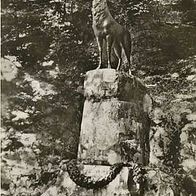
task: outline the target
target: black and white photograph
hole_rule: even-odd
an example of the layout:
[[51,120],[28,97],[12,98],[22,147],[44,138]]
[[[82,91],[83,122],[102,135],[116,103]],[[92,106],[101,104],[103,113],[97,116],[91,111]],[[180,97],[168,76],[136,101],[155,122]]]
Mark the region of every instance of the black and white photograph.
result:
[[1,149],[0,153],[1,177],[0,196],[196,196],[196,0],[1,0]]

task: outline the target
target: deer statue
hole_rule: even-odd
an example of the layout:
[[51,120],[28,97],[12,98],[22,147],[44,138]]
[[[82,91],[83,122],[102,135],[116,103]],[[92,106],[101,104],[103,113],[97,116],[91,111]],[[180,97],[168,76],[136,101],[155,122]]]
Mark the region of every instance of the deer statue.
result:
[[111,68],[111,56],[112,48],[118,59],[118,63],[117,70],[119,70],[121,66],[122,62],[122,51],[124,50],[125,55],[128,62],[129,69],[130,71],[130,66],[131,44],[131,40],[130,35],[128,30],[116,22],[114,18],[112,16],[108,8],[107,4],[107,0],[93,0],[92,15],[93,13],[93,25],[92,25],[97,42],[99,51],[99,58],[100,58],[98,67],[96,68],[98,69],[102,66],[103,60],[103,45],[105,40],[106,46],[107,58],[108,64],[108,68]]

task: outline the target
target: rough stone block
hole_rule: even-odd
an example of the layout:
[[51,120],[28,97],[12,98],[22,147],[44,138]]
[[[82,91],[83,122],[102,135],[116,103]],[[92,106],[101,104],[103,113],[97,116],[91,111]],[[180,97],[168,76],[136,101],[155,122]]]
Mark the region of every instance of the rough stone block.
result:
[[115,99],[112,99],[103,101],[99,102],[93,102],[86,100],[84,106],[83,116],[81,128],[78,157],[81,160],[88,163],[99,163],[112,164],[123,161],[123,158],[121,152],[120,142],[122,142],[125,140],[130,140],[134,139],[139,141],[139,135],[142,128],[142,113],[138,112],[140,111],[134,103],[119,101]]
[[130,101],[143,103],[143,99],[147,92],[147,90],[144,84],[137,78],[128,74],[123,72],[119,72],[113,69],[101,69],[97,70],[93,70],[86,73],[86,77],[84,83],[84,94],[87,99],[92,99],[95,101],[100,101],[100,99],[117,98],[121,101],[126,101],[130,102]]
[[117,72],[113,69],[100,69],[98,70],[93,70],[86,73],[86,77],[84,83],[84,89],[85,97],[89,98],[93,98],[100,99],[106,97],[113,97],[117,96],[118,84],[118,77]]
[[[149,151],[147,142],[149,131],[147,115],[152,107],[152,101],[150,97],[147,93],[147,90],[145,86],[138,78],[129,75],[123,72],[118,72],[113,69],[101,69],[97,70],[92,70],[87,72],[84,84],[84,89],[86,100],[84,105],[79,147],[78,154],[78,159],[88,164],[113,164],[122,161],[133,160],[144,163],[147,157],[145,151]],[[129,157],[123,154],[127,153]],[[135,150],[135,154],[131,152]],[[132,145],[134,143],[137,145]]]

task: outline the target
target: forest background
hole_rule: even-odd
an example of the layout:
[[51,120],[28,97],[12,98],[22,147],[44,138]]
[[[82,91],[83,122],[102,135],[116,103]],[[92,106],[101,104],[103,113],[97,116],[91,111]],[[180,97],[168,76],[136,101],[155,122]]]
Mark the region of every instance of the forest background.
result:
[[[75,158],[77,153],[84,98],[82,93],[84,77],[86,72],[96,68],[98,63],[98,55],[97,46],[92,29],[91,0],[2,0],[1,11],[2,16],[1,55],[1,68],[2,107],[1,158],[2,166],[1,177],[2,195],[40,195],[52,184],[57,177],[56,172],[63,160]],[[196,185],[192,183],[196,178],[196,93],[196,0],[110,0],[108,4],[112,14],[117,21],[128,28],[132,37],[132,54],[135,70],[134,74],[143,80],[153,98],[153,110],[151,116],[151,165],[169,177],[160,182],[189,195],[196,193]]]

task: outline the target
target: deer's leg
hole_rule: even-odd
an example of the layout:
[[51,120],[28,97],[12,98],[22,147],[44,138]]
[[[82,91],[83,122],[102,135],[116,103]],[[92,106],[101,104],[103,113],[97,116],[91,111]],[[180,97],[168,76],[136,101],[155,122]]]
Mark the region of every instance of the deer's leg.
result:
[[103,38],[99,37],[96,37],[98,46],[99,54],[99,64],[97,68],[98,69],[102,66],[102,62],[103,58],[102,59],[103,49]]
[[124,35],[122,41],[122,46],[125,53],[126,58],[128,63],[128,67],[126,67],[126,71],[129,71],[129,74],[132,75],[131,72],[131,59],[130,61],[131,55],[131,40],[130,35],[128,31],[124,31]]
[[[124,43],[124,44],[122,44],[122,47],[123,47],[128,64],[128,67],[126,66],[126,70],[129,70],[131,68],[131,62],[130,62],[130,53],[132,52],[130,50],[131,48],[128,48],[130,47],[128,43]],[[126,44],[126,45],[123,45]],[[127,69],[128,68],[128,69]]]
[[119,71],[122,63],[122,59],[123,58],[119,57],[118,66],[117,67],[117,71]]
[[120,69],[122,62],[122,56],[121,58],[122,49],[120,45],[115,44],[114,49],[115,53],[118,58],[118,62],[117,71]]
[[113,40],[112,41],[112,36],[111,35],[107,35],[106,37],[107,49],[107,54],[108,64],[108,68],[111,68],[111,51]]

